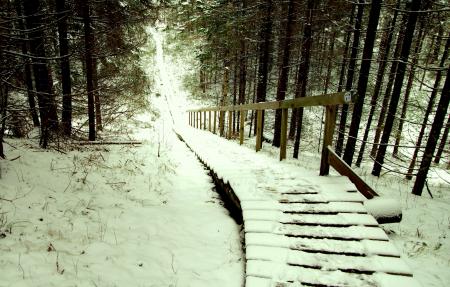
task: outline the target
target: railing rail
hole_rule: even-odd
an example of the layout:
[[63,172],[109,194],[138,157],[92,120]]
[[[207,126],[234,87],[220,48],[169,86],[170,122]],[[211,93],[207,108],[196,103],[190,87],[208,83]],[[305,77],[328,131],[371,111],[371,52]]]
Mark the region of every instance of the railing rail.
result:
[[[281,110],[280,160],[286,159],[288,113],[290,109],[312,106],[323,106],[325,109],[325,123],[321,156],[320,175],[329,175],[330,164],[339,174],[346,176],[353,182],[360,193],[368,199],[379,196],[364,180],[355,173],[353,169],[336,154],[331,147],[333,143],[333,138],[335,127],[337,106],[354,102],[356,96],[350,92],[340,92],[336,93],[288,100],[216,107],[208,107],[188,110],[189,118],[189,125],[216,133],[216,126],[221,136],[231,139],[233,131],[233,122],[232,117],[234,112],[238,112],[240,117],[239,122],[239,139],[241,146],[244,140],[245,124],[244,120],[248,111],[256,111],[256,151],[260,150],[262,146],[262,129],[264,117],[262,113],[266,110]],[[401,221],[401,212],[389,217],[383,218],[380,223],[397,222]],[[228,126],[226,127],[225,120],[228,111]],[[208,114],[208,125],[206,123]],[[217,125],[217,115],[219,116]]]

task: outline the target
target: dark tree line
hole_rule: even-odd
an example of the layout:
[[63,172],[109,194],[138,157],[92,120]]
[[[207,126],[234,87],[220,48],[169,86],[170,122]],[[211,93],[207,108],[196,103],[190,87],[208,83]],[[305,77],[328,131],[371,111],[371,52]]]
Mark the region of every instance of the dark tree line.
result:
[[[440,78],[446,79],[449,62],[448,49],[449,5],[441,1],[423,0],[402,1],[398,0],[311,1],[271,0],[249,1],[216,0],[212,1],[184,1],[184,5],[175,7],[173,19],[179,22],[180,35],[196,41],[200,77],[196,77],[194,92],[223,105],[302,97],[338,91],[353,90],[357,95],[356,103],[340,108],[337,119],[336,151],[350,165],[373,164],[373,175],[380,176],[382,170],[404,174],[407,179],[417,175],[414,194],[420,194],[432,161],[439,163],[444,158],[450,163],[448,142],[449,114],[445,100],[437,102],[438,95],[445,99],[447,91]],[[301,135],[311,124],[310,117],[319,119],[323,116],[315,110],[297,109],[291,114],[289,138],[294,141],[294,157],[299,157]],[[266,140],[275,146],[279,146],[280,128],[280,114],[276,112],[273,118],[266,114],[265,129]],[[254,116],[249,114],[250,134],[254,129]],[[233,125],[239,125],[239,121],[233,121]]]
[[[140,48],[147,42],[145,27],[156,18],[158,10],[153,1],[81,0],[0,0],[0,77],[1,97],[0,106],[2,127],[0,137],[6,134],[21,137],[33,127],[40,127],[40,145],[45,148],[52,142],[67,137],[95,140],[102,127],[121,114],[125,115],[140,106],[145,106],[144,96],[149,84],[140,65]],[[1,151],[0,156],[5,157]]]

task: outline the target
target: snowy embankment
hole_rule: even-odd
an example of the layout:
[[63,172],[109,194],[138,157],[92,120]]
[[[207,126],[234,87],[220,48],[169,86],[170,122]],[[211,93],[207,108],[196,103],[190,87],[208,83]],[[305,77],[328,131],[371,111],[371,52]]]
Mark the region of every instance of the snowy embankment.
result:
[[0,286],[235,286],[242,286],[244,269],[241,246],[240,229],[222,206],[206,171],[184,144],[178,140],[171,130],[171,122],[165,98],[161,97],[152,100],[154,105],[160,108],[161,117],[152,127],[150,115],[143,115],[130,124],[131,138],[144,141],[140,146],[74,146],[63,153],[38,149],[36,139],[24,140],[7,139],[6,153],[10,159],[17,158],[13,161],[3,161],[0,187]]

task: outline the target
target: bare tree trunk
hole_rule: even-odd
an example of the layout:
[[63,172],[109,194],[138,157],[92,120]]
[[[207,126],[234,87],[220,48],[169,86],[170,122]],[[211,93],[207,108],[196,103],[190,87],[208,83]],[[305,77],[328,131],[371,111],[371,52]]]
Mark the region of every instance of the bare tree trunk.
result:
[[393,121],[392,117],[394,117],[396,113],[401,90],[402,89],[406,66],[410,52],[411,45],[418,16],[418,11],[420,8],[421,0],[412,0],[409,13],[406,29],[399,61],[398,60],[397,75],[395,79],[391,100],[389,104],[388,115],[391,119],[388,118],[385,123],[383,133],[378,150],[375,163],[372,172],[373,175],[378,176],[380,175],[381,169],[383,164],[386,151],[393,125]]
[[60,63],[61,79],[63,96],[62,119],[62,130],[64,135],[69,136],[71,135],[72,125],[72,106],[71,83],[71,75],[69,56],[68,30],[67,23],[67,8],[65,4],[65,0],[55,0],[56,8],[56,14],[58,30],[59,50],[60,58],[61,56]]
[[97,57],[95,56],[94,55],[92,61],[93,65],[92,70],[93,74],[94,96],[95,109],[95,113],[96,131],[102,131],[103,129],[102,120],[101,107],[101,103],[99,91],[98,80],[98,64]]
[[[302,49],[301,58],[296,86],[295,98],[306,97],[306,91],[308,83],[308,79],[310,64],[311,48],[313,39],[312,36],[312,29],[313,13],[315,5],[315,0],[308,0],[307,5],[307,21],[304,25]],[[293,157],[298,158],[299,151],[300,141],[302,130],[303,112],[303,108],[299,108],[298,113],[296,132],[294,146],[294,150]]]
[[[3,146],[3,140],[4,134],[6,127],[6,113],[8,101],[8,90],[6,85],[0,84],[0,136],[0,158],[5,159],[5,156]],[[1,173],[0,176],[1,178]]]
[[33,1],[24,1],[24,15],[26,18],[26,22],[31,55],[35,57],[32,63],[36,90],[38,99],[41,121],[41,131],[40,144],[43,148],[47,148],[50,135],[50,131],[56,131],[58,127],[58,122],[56,105],[52,88],[52,82],[50,77],[50,73],[47,62],[45,41],[44,40],[44,23],[42,11],[40,11],[41,4],[39,0]]
[[395,143],[393,149],[393,157],[398,158],[398,151],[401,139],[403,129],[404,121],[406,117],[410,94],[415,77],[415,72],[423,41],[424,34],[423,31],[424,26],[423,21],[421,21],[419,31],[414,50],[414,54],[411,65],[407,84],[406,88],[400,117],[397,130],[395,134]]
[[358,96],[353,108],[352,119],[346,146],[343,158],[349,166],[351,166],[356,144],[356,140],[358,136],[361,117],[363,111],[363,107],[368,81],[373,51],[381,7],[381,0],[373,0],[371,6],[368,23],[366,36],[361,64],[360,73],[358,80],[357,90]]
[[95,110],[94,93],[95,91],[93,79],[93,51],[94,37],[91,25],[92,23],[90,13],[89,0],[82,0],[83,20],[84,26],[85,56],[86,82],[87,86],[88,108],[89,135],[89,141],[95,141],[96,137],[95,116]]
[[[356,60],[358,52],[361,29],[362,20],[364,8],[364,0],[359,0],[358,4],[353,4],[357,6],[357,15],[355,21],[354,34],[351,52],[345,89],[349,91],[352,89],[354,73],[355,71]],[[344,104],[341,109],[341,115],[340,119],[338,137],[336,145],[336,154],[341,155],[343,147],[345,132],[348,110],[348,105]]]
[[[290,48],[291,45],[292,35],[294,27],[294,5],[293,0],[289,0],[287,9],[288,11],[285,35],[285,38],[282,47],[283,52],[278,81],[276,99],[278,101],[285,100],[287,90],[289,75]],[[274,133],[273,142],[273,146],[280,147],[281,123],[281,110],[276,110],[275,115]]]
[[[417,174],[416,180],[413,187],[412,193],[416,195],[421,195],[424,186],[431,163],[432,159],[436,146],[447,112],[449,104],[450,98],[450,65],[447,69],[447,74],[446,79],[441,95],[436,112],[430,133],[427,142],[424,153],[419,170]],[[447,42],[450,41],[450,37],[449,37]]]
[[[379,63],[375,86],[373,90],[370,105],[370,109],[362,141],[358,155],[355,165],[359,167],[362,161],[372,122],[373,117],[375,113],[376,108],[379,95],[384,77],[391,45],[394,28],[399,11],[395,10],[392,19],[388,20],[388,19],[385,20],[385,24],[383,28],[384,32],[380,44],[380,51],[378,57],[378,61]],[[401,1],[397,1],[397,7],[398,9]]]
[[449,113],[446,125],[440,142],[439,147],[434,160],[434,163],[439,164],[441,158],[447,142],[450,126],[450,115]]
[[406,177],[408,180],[412,179],[413,173],[417,159],[418,154],[420,150],[423,138],[427,124],[429,115],[432,111],[436,96],[439,89],[441,78],[442,80],[442,70],[445,66],[445,63],[449,53],[450,45],[450,34],[447,39],[446,46],[439,65],[440,68],[437,73],[433,89],[430,95],[429,103],[425,112],[422,124],[421,129],[418,136],[415,149],[408,170]]

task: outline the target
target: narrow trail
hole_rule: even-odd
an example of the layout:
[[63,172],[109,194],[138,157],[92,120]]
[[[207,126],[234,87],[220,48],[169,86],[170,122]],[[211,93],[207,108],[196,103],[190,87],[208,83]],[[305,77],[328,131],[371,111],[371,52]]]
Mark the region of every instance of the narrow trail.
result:
[[[180,114],[176,106],[172,104],[176,99],[178,103],[187,101],[182,97],[174,99],[174,97],[183,94],[179,89],[179,82],[170,64],[165,61],[163,49],[163,37],[160,32],[153,30],[152,35],[156,45],[156,62],[158,71],[157,84],[161,96],[152,101],[154,105],[158,107],[160,112],[159,131],[162,148],[162,152],[166,152],[176,166],[171,177],[172,189],[168,195],[168,201],[167,208],[173,209],[174,217],[164,219],[178,221],[179,230],[173,232],[176,236],[169,240],[176,240],[179,248],[171,251],[175,257],[176,280],[177,284],[172,286],[242,286],[244,278],[244,266],[240,238],[240,228],[228,214],[227,210],[222,206],[218,195],[213,190],[214,186],[210,177],[202,165],[184,143],[180,141],[173,131],[173,124],[180,120],[175,117]],[[176,212],[182,209],[182,213]]]

